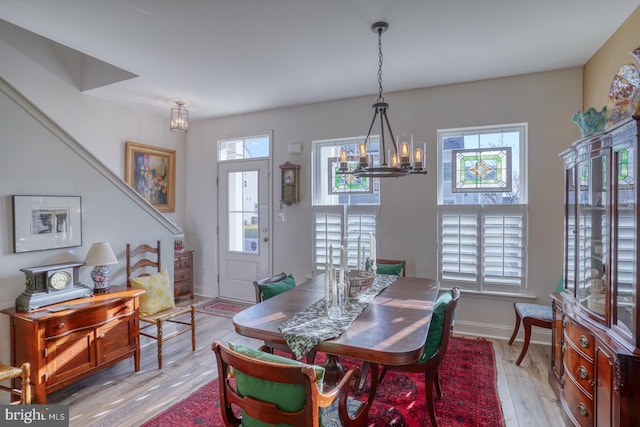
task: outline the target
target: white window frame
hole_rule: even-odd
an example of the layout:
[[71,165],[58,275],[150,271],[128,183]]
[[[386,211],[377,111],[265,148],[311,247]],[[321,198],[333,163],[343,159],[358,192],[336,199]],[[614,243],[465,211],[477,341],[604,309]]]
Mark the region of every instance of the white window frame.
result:
[[[339,204],[338,200],[341,196],[328,194],[328,158],[321,155],[321,147],[332,146],[337,150],[341,147],[354,144],[365,137],[346,138],[314,141],[312,145],[312,187],[313,191],[312,222],[312,263],[314,274],[319,274],[324,271],[330,246],[333,245],[334,264],[339,265],[339,247],[344,238],[347,237],[348,243],[348,265],[353,266],[357,263],[358,237],[360,236],[361,244],[365,249],[365,254],[369,254],[369,233],[375,233],[378,228],[379,212],[379,204]],[[319,238],[322,233],[317,231],[323,227],[322,221],[317,221],[318,217],[325,215],[333,216],[334,221],[330,236]],[[379,193],[379,183],[377,178],[374,183],[374,192]],[[377,142],[377,136],[371,138]]]
[[[526,294],[527,284],[527,231],[528,227],[527,184],[527,123],[517,124],[438,130],[438,278],[443,287],[459,286],[462,288],[480,292],[522,294]],[[519,204],[453,204],[443,197],[445,185],[451,185],[451,177],[445,177],[445,162],[443,144],[444,138],[467,135],[479,135],[489,133],[499,133],[503,131],[518,131],[520,135],[519,150],[514,158],[517,163],[519,174]]]

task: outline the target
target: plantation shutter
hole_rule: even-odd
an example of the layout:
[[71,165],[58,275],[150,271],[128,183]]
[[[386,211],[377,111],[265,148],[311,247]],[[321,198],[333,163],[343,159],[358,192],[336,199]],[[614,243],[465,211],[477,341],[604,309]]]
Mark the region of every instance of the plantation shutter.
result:
[[512,287],[514,292],[519,292],[524,282],[525,272],[525,240],[526,236],[524,207],[520,205],[501,205],[497,206],[483,206],[483,286],[484,290],[496,286],[503,291],[505,286]]
[[440,205],[439,210],[440,280],[443,286],[459,286],[473,289],[506,292],[523,292],[526,274],[525,262],[526,256],[526,205],[492,205],[488,206],[468,205]]
[[316,274],[323,272],[329,255],[330,247],[333,246],[333,265],[339,265],[340,257],[340,249],[344,237],[348,237],[348,262],[349,266],[355,266],[357,259],[357,245],[358,235],[362,235],[361,244],[368,248],[368,238],[370,233],[376,234],[378,206],[354,206],[346,205],[342,206],[314,206],[314,246],[315,252],[314,266]]
[[479,207],[473,206],[455,206],[440,206],[439,213],[440,237],[439,241],[440,251],[441,281],[474,283],[478,282],[479,250]]
[[323,206],[314,208],[314,248],[315,260],[314,267],[316,272],[320,272],[324,271],[326,262],[328,261],[329,253],[329,248],[333,245],[333,263],[339,262],[339,252],[342,236],[342,229],[344,210],[342,206]]
[[378,206],[347,206],[347,230],[346,234],[348,238],[348,265],[353,266],[357,265],[358,236],[361,236],[361,244],[365,249],[366,257],[369,253],[369,237],[370,233],[376,234],[377,220],[377,216]]

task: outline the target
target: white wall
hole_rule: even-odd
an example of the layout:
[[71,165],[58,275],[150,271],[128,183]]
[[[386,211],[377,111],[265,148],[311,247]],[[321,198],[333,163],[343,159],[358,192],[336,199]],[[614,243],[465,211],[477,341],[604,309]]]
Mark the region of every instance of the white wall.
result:
[[[118,265],[112,267],[112,284],[125,284],[126,277],[124,259],[125,243],[134,243],[162,241],[164,267],[173,272],[173,228],[165,217],[155,218],[137,204],[146,202],[131,198],[133,191],[123,186],[121,179],[124,174],[124,146],[126,140],[177,149],[177,211],[166,216],[179,225],[184,217],[184,136],[177,137],[168,130],[168,118],[153,117],[112,104],[81,93],[0,40],[0,76],[63,129],[62,136],[53,134],[47,127],[58,127],[47,123],[47,117],[35,118],[0,89],[0,226],[0,308],[13,307],[17,296],[24,290],[25,275],[18,270],[27,267],[70,261],[82,261],[92,242],[109,240],[119,260]],[[12,246],[11,194],[36,195],[73,195],[82,197],[82,247],[13,254]],[[8,316],[0,315],[0,360],[6,363],[10,361]],[[96,166],[84,160],[68,144],[101,159]],[[91,286],[90,266],[81,269],[81,282]],[[109,179],[117,180],[123,188],[113,185]]]
[[[381,190],[381,218],[379,234],[379,257],[407,259],[407,275],[437,278],[437,214],[436,133],[438,129],[525,122],[529,124],[528,166],[529,170],[529,295],[546,304],[562,272],[563,166],[558,154],[579,136],[578,128],[571,122],[571,116],[581,107],[582,71],[577,68],[550,72],[389,94],[384,97],[390,104],[390,120],[396,133],[411,133],[417,141],[426,142],[428,175],[383,180]],[[275,173],[272,185],[274,218],[281,209],[288,213],[288,223],[275,222],[271,240],[273,247],[273,272],[286,270],[301,280],[312,273],[311,218],[311,144],[313,140],[355,136],[365,134],[372,115],[371,106],[375,96],[301,106],[198,122],[191,125],[188,140],[187,200],[186,223],[187,240],[195,241],[201,258],[197,264],[199,293],[216,295],[217,244],[215,230],[217,222],[217,194],[212,183],[216,174],[216,142],[219,138],[273,129],[274,142],[272,170],[278,171],[278,165],[288,160],[302,165],[301,202],[290,207],[279,207],[279,174]],[[467,293],[463,295],[457,319],[457,331],[509,337],[513,326],[513,297],[481,296]],[[303,143],[303,154],[288,155],[288,143]]]

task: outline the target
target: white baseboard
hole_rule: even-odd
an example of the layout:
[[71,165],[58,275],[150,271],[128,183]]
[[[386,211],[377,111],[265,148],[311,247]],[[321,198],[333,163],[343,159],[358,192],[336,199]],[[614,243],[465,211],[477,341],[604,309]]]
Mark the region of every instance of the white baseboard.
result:
[[[455,320],[454,334],[473,336],[496,339],[509,340],[513,332],[513,327],[507,327],[500,325]],[[531,343],[546,345],[551,345],[551,329],[539,328],[534,326],[532,329]],[[524,339],[524,329],[521,324],[516,340],[522,342]]]

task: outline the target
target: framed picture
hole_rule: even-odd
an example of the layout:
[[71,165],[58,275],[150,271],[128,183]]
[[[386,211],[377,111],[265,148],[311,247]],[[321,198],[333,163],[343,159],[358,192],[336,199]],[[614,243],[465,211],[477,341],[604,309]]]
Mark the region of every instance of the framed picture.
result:
[[164,149],[127,141],[125,157],[125,181],[158,210],[162,212],[175,212],[175,162],[176,154],[175,150]]
[[51,249],[78,246],[82,246],[81,209],[81,196],[44,196],[12,195],[13,221],[13,252],[17,253]]

